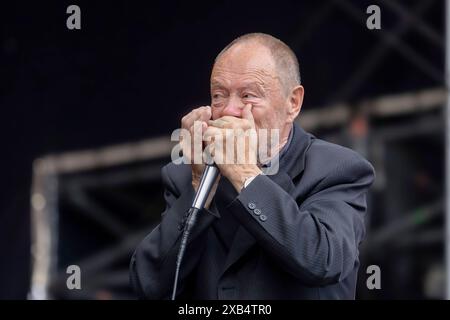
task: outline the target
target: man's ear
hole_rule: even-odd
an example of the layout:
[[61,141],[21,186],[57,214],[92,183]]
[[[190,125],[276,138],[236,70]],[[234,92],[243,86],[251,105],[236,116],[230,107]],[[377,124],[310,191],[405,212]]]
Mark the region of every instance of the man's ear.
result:
[[289,120],[293,122],[300,112],[302,106],[304,95],[304,87],[301,85],[297,85],[292,91],[289,98],[289,107],[288,114]]

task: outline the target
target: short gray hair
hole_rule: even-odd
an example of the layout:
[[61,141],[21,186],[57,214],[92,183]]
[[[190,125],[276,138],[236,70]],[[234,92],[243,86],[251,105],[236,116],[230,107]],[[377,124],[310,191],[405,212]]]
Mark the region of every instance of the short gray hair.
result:
[[224,48],[216,57],[215,62],[229,49],[233,46],[237,44],[254,41],[268,48],[274,60],[276,68],[279,72],[282,86],[288,91],[294,87],[301,84],[301,79],[298,59],[292,49],[282,41],[268,34],[260,33],[249,33],[235,39]]

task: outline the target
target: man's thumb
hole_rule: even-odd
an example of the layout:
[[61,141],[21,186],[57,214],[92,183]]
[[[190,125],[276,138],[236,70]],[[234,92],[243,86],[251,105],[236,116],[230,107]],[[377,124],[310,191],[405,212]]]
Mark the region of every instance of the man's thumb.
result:
[[249,120],[253,122],[254,122],[254,120],[253,115],[251,111],[252,109],[252,105],[247,103],[243,109],[242,114],[242,118]]

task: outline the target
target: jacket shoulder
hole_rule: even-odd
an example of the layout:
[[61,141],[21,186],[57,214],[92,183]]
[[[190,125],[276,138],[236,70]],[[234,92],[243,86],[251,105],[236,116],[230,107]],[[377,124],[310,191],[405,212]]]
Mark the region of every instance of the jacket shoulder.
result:
[[190,165],[182,164],[175,164],[171,162],[164,166],[161,170],[161,174],[163,183],[166,187],[172,188],[179,193],[186,187],[190,186],[192,178]]
[[373,180],[375,173],[374,169],[370,162],[357,152],[346,147],[317,138],[313,138],[310,146],[306,154],[306,162],[305,166],[310,173],[320,179],[329,178],[327,177],[333,176],[347,180],[356,180],[362,176],[372,177],[371,180]]

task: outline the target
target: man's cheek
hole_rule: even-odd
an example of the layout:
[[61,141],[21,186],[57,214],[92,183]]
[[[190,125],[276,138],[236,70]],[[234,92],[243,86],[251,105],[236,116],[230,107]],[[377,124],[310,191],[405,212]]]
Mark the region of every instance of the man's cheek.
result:
[[221,109],[217,107],[212,107],[212,120],[215,120],[221,117],[221,111],[220,111]]
[[265,114],[261,109],[254,108],[252,109],[252,113],[255,123],[255,125],[258,129],[258,127],[263,128],[266,123],[268,119],[266,119],[266,115]]

